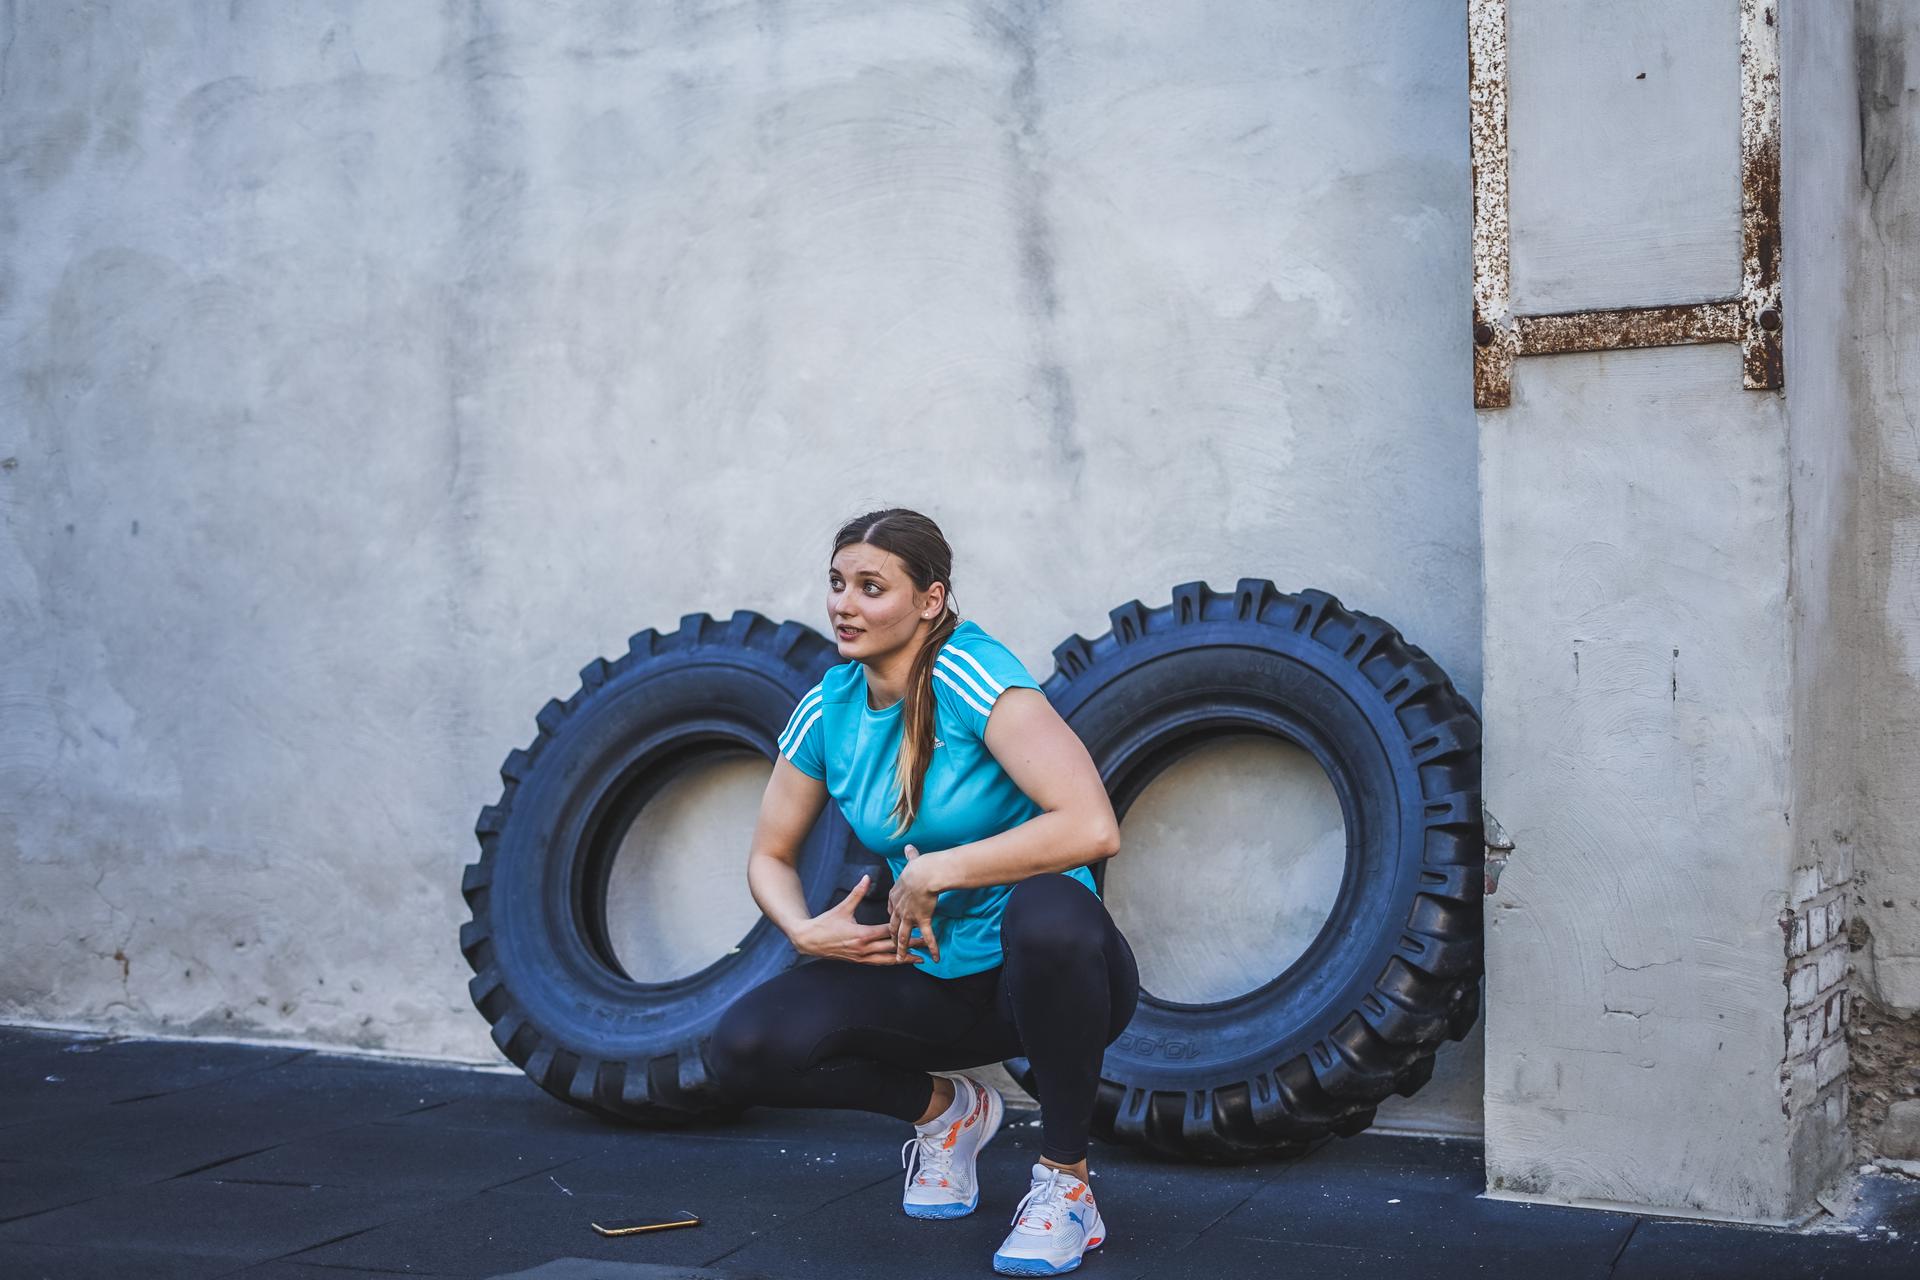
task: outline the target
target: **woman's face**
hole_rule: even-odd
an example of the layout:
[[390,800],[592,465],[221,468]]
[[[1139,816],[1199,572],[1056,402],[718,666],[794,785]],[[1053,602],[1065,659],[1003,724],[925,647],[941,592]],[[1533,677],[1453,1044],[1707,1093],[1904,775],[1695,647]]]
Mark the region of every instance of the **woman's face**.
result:
[[928,628],[944,607],[945,585],[935,582],[924,592],[917,592],[903,562],[897,556],[868,543],[852,543],[840,549],[829,562],[827,613],[842,658],[874,663],[909,645],[917,645],[923,629]]

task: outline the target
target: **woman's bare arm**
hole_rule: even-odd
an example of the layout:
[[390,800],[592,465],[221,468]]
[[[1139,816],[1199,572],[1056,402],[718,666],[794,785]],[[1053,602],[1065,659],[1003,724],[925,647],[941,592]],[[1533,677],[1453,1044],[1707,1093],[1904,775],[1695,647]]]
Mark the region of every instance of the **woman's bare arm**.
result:
[[926,850],[917,860],[935,891],[1014,883],[1041,873],[1065,871],[1116,854],[1121,846],[1118,823],[1099,773],[1083,743],[1039,690],[1018,687],[1005,690],[994,703],[985,733],[985,745],[1021,790],[1044,810],[1020,825],[985,839],[941,851]]
[[811,919],[797,869],[799,849],[829,798],[824,782],[801,771],[782,756],[775,758],[774,769],[763,796],[750,847],[747,872],[750,892],[762,912],[791,939]]
[[843,899],[816,918],[809,912],[797,868],[798,852],[829,797],[824,783],[801,771],[783,757],[776,757],[773,774],[765,791],[748,858],[748,888],[762,912],[782,930],[800,953],[875,964],[918,963],[917,958],[898,957],[888,925],[863,925],[854,919],[853,910],[869,883],[866,877]]

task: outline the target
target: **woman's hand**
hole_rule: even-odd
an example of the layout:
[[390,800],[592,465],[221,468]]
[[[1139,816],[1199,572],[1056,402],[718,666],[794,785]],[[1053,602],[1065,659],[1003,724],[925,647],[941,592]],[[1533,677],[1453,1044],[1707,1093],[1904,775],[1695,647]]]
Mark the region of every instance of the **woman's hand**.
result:
[[917,927],[922,939],[922,944],[935,963],[939,961],[939,947],[931,923],[938,892],[927,883],[929,872],[922,870],[927,864],[915,861],[922,856],[914,845],[905,846],[906,865],[889,894],[888,904],[892,944],[898,957],[904,959],[910,956],[911,935]]
[[862,925],[854,917],[854,906],[863,898],[871,876],[864,874],[847,897],[830,909],[810,919],[791,938],[795,949],[804,955],[845,960],[858,963],[887,965],[922,962],[918,956],[899,958],[890,924]]

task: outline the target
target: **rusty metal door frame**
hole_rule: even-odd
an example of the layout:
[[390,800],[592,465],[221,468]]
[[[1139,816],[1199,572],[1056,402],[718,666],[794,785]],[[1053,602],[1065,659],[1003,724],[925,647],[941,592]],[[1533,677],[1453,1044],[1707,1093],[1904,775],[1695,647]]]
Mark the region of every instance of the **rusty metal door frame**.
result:
[[1780,389],[1784,386],[1780,269],[1780,47],[1777,11],[1783,0],[1740,0],[1742,285],[1740,296],[1696,303],[1516,316],[1511,309],[1507,113],[1507,0],[1469,0],[1469,87],[1473,184],[1474,317],[1473,322],[1475,406],[1481,409],[1509,406],[1513,363],[1517,356],[1714,342],[1738,342],[1743,348],[1743,385],[1749,389]]

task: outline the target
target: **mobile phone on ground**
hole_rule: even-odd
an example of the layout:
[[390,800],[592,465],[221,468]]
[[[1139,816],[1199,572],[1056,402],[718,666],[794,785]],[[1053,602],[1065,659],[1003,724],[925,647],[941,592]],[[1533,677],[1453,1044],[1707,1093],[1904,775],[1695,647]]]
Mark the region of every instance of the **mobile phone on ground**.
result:
[[701,1219],[687,1211],[679,1211],[686,1216],[670,1219],[650,1218],[618,1220],[604,1224],[596,1222],[590,1224],[595,1231],[603,1236],[611,1237],[624,1236],[673,1228],[699,1225]]

